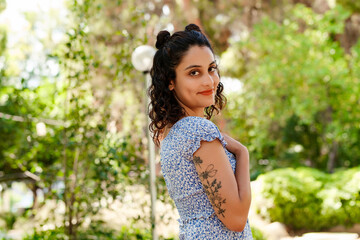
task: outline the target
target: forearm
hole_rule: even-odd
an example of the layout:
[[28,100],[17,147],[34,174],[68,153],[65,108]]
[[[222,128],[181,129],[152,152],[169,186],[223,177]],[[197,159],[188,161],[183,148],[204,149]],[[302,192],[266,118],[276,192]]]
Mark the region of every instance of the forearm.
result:
[[251,198],[250,175],[249,170],[249,154],[247,149],[243,149],[236,154],[236,163],[235,176],[238,188],[238,193],[241,203],[247,210],[250,208]]

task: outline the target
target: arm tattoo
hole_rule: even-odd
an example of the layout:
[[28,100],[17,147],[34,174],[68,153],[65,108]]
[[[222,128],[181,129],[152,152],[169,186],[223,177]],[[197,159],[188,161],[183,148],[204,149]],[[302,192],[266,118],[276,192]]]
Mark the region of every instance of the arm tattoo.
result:
[[[225,209],[222,208],[222,204],[226,203],[226,199],[222,197],[220,193],[219,194],[219,190],[222,186],[221,185],[221,181],[217,181],[215,177],[217,170],[214,169],[214,165],[210,163],[204,171],[200,171],[199,174],[200,179],[202,182],[206,193],[209,198],[210,201],[219,215],[220,213],[224,218]],[[194,156],[193,163],[194,161],[195,166],[198,166],[200,170],[203,162],[198,156]]]

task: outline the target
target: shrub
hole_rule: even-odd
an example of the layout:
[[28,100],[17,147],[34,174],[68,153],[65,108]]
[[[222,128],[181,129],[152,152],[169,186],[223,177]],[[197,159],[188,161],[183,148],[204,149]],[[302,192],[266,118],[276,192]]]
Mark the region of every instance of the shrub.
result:
[[266,238],[265,238],[260,230],[252,226],[251,227],[252,235],[254,240],[266,240]]
[[6,225],[6,229],[9,230],[13,229],[15,223],[19,214],[12,212],[4,212],[0,214],[0,218],[3,219]]
[[28,235],[23,238],[23,240],[45,240],[58,239],[65,240],[69,239],[69,237],[65,235],[63,228],[58,228],[56,229],[44,231],[40,231],[34,230],[33,234]]
[[[140,229],[132,227],[124,226],[118,231],[115,231],[99,225],[97,226],[91,226],[86,229],[82,229],[78,231],[77,239],[82,240],[94,239],[111,240],[151,240],[151,232],[146,229]],[[34,230],[33,234],[31,234],[25,237],[24,240],[47,240],[58,239],[65,240],[70,238],[64,233],[64,228],[57,228],[52,230],[42,231]]]
[[139,239],[144,240],[151,239],[151,233],[149,230],[145,230],[123,226],[120,231],[120,233],[117,238],[118,239],[131,240],[135,240]]
[[262,198],[261,206],[258,206],[258,210],[263,217],[268,217],[272,221],[279,221],[294,229],[300,229],[317,230],[329,228],[338,225],[342,225],[349,226],[360,222],[360,167],[356,168],[340,171],[331,175],[309,168],[302,167],[296,169],[290,168],[278,169],[260,176],[258,181],[262,181]]
[[360,167],[359,167],[341,171],[335,173],[329,177],[329,181],[325,185],[324,189],[318,193],[318,197],[322,199],[322,210],[321,214],[326,222],[331,226],[340,225],[350,226],[356,223],[360,223]]

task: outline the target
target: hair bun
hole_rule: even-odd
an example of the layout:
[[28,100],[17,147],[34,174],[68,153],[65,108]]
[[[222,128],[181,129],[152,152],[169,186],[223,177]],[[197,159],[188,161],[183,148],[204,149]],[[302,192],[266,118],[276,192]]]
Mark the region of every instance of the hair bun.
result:
[[185,27],[185,31],[193,31],[191,30],[196,31],[201,33],[201,31],[199,27],[195,24],[190,24]]
[[165,43],[169,40],[170,36],[171,36],[169,32],[165,30],[161,31],[160,31],[157,36],[157,40],[155,45],[157,49],[159,49],[163,47]]

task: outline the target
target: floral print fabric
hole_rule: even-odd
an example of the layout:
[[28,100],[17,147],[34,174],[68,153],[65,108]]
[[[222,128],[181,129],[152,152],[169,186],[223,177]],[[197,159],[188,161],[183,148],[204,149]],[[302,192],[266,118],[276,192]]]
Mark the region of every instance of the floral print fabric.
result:
[[[190,116],[181,119],[175,123],[164,140],[161,143],[161,148],[160,152],[161,160],[161,168],[170,196],[174,201],[180,216],[179,223],[179,236],[180,240],[185,239],[210,239],[219,239],[223,240],[232,239],[239,239],[248,240],[253,239],[248,221],[245,228],[242,232],[234,232],[229,230],[225,226],[217,217],[211,204],[205,192],[194,164],[199,160],[193,159],[193,154],[200,146],[201,141],[212,141],[217,139],[221,142],[230,162],[233,172],[235,172],[236,161],[235,156],[226,149],[226,142],[215,124],[205,118]],[[200,177],[206,177],[205,174],[211,174],[211,169],[207,169]]]

